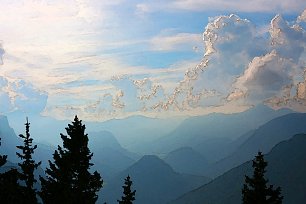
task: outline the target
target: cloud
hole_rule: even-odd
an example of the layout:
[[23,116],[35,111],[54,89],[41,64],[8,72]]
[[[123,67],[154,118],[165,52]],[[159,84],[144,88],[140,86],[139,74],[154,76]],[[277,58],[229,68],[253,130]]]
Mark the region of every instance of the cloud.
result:
[[291,26],[279,15],[278,15],[272,19],[271,24],[270,32],[271,38],[271,43],[273,48],[276,49],[279,54],[284,57],[287,58],[294,60],[296,62],[298,62],[302,53],[305,51],[306,39],[305,30],[304,30],[296,24],[292,26]]
[[[303,102],[304,77],[302,76],[305,68],[305,61],[306,57],[305,52],[306,43],[305,30],[296,23],[290,24],[279,15],[272,19],[269,30],[270,36],[258,29],[249,21],[234,15],[214,17],[206,27],[203,36],[206,51],[202,60],[198,65],[187,70],[184,77],[174,89],[172,93],[164,95],[164,99],[149,108],[159,111],[163,110],[168,111],[180,111],[187,112],[202,107],[225,107],[227,103],[235,104],[238,106],[253,106],[261,103],[265,103],[275,108],[288,107],[294,109]],[[154,90],[152,84],[148,90]]]
[[300,17],[299,16],[297,22],[290,26],[279,14],[271,20],[270,31],[270,42],[269,51],[263,55],[255,57],[246,68],[243,74],[238,77],[232,88],[232,92],[227,96],[227,100],[231,101],[234,100],[243,101],[248,104],[253,104],[264,103],[274,108],[280,108],[285,107],[293,109],[300,112],[306,104],[304,98],[304,77],[306,57],[305,53],[306,43],[306,31],[298,25]]
[[294,68],[294,64],[289,60],[285,58],[281,58],[275,50],[261,57],[255,57],[241,76],[237,78],[237,82],[233,85],[236,90],[240,90],[240,94],[236,91],[229,95],[227,99],[232,99],[243,96],[247,95],[247,99],[249,103],[253,103],[257,104],[267,99],[277,95],[282,92],[285,87],[293,83]]
[[136,6],[139,12],[147,13],[161,11],[159,10],[168,11],[179,10],[202,11],[219,11],[242,12],[273,12],[289,13],[300,12],[306,5],[305,1],[301,0],[293,0],[274,1],[254,0],[247,3],[242,0],[231,1],[223,0],[172,0],[165,3],[155,2],[145,3],[141,3]]
[[[175,65],[167,70],[150,70],[138,67],[136,70],[131,67],[129,72],[122,72],[118,76],[114,76],[110,82],[111,86],[105,93],[98,94],[101,98],[95,102],[79,105],[58,107],[50,110],[47,114],[67,114],[76,111],[82,113],[84,117],[89,119],[96,118],[103,119],[101,115],[105,114],[106,118],[113,117],[118,118],[135,114],[155,116],[188,114],[192,115],[205,114],[212,112],[229,112],[241,111],[258,104],[263,103],[267,104],[274,108],[287,107],[300,111],[305,104],[305,79],[303,75],[305,67],[305,31],[296,23],[289,24],[279,15],[272,19],[267,33],[258,28],[251,22],[236,15],[212,17],[203,34],[204,44],[206,51],[200,62],[191,64],[183,64],[179,71]],[[187,43],[187,40],[179,35],[164,35],[156,38],[155,44],[168,44],[162,49],[167,50],[176,50],[181,49],[178,45],[182,42]],[[172,73],[174,78],[171,78]]]
[[225,11],[223,10],[232,11],[255,12],[282,12],[293,12],[300,11],[301,6],[305,6],[305,2],[302,0],[296,0],[292,1],[286,0],[280,2],[278,1],[271,1],[255,0],[248,3],[244,3],[246,2],[241,0],[236,1],[232,1],[220,0],[215,1],[205,0],[206,1],[198,0],[182,0],[180,1],[176,1],[172,4],[180,9],[201,10],[218,10]]
[[[235,79],[237,75],[243,72],[245,63],[254,56],[259,53],[263,52],[265,45],[267,42],[257,37],[254,26],[249,21],[241,19],[237,16],[231,15],[218,17],[212,20],[207,26],[203,35],[204,43],[206,51],[202,60],[198,63],[191,67],[187,68],[184,75],[175,86],[172,87],[172,91],[165,89],[162,85],[152,83],[149,79],[137,81],[138,88],[143,94],[137,98],[142,100],[144,104],[144,110],[149,111],[179,111],[186,112],[191,111],[198,107],[210,106],[217,106],[222,105],[222,99],[227,92],[230,86]],[[253,46],[254,42],[258,46]]]
[[305,9],[299,17],[298,15],[297,21],[298,23],[302,22],[306,22],[306,11]]
[[1,107],[0,111],[2,114],[6,114],[10,112],[19,111],[27,113],[39,113],[43,111],[46,105],[48,97],[46,93],[36,89],[33,85],[22,80],[9,80],[2,76],[0,76],[0,95]]
[[5,50],[3,48],[1,42],[0,44],[0,65],[3,65],[3,55],[5,54]]
[[228,16],[220,16],[212,19],[206,27],[203,36],[206,49],[204,56],[208,63],[206,68],[197,76],[197,81],[192,85],[197,89],[202,89],[213,90],[219,94],[219,101],[215,102],[219,104],[223,97],[228,93],[229,89],[238,76],[244,72],[246,66],[255,56],[260,55],[266,52],[268,48],[266,47],[269,45],[268,40],[258,35],[256,28],[250,21],[241,18],[235,15],[230,15]]
[[[76,114],[87,120],[102,120],[140,114],[149,116],[194,115],[215,112],[231,112],[244,110],[252,105],[264,102],[274,107],[288,106],[293,107],[303,107],[305,103],[305,79],[303,75],[305,67],[305,11],[297,18],[297,22],[288,22],[280,16],[275,16],[268,28],[258,28],[250,21],[236,15],[220,16],[210,19],[202,36],[198,34],[166,29],[153,36],[146,38],[136,39],[140,34],[139,30],[134,24],[122,25],[121,15],[123,0],[107,1],[68,0],[62,1],[29,1],[22,3],[16,0],[4,2],[0,18],[2,23],[0,27],[1,39],[5,45],[5,51],[0,47],[0,59],[5,61],[0,70],[0,89],[1,111],[6,112],[18,110],[40,112],[45,115],[63,119],[71,118]],[[276,10],[276,3],[270,2],[253,1],[247,4],[243,2],[181,0],[183,1],[157,1],[138,4],[137,8],[140,13],[153,12],[163,9],[193,10],[202,9],[217,9],[222,7],[230,10],[237,6],[238,11],[256,11],[262,9],[268,12]],[[135,55],[145,52],[150,53],[159,51],[173,53],[189,50],[192,54],[197,55],[193,51],[201,50],[205,47],[201,60],[189,60],[183,59],[166,68],[152,68],[144,66],[133,66],[128,64],[126,55]],[[277,2],[279,11],[286,7],[289,13],[300,9],[303,2],[295,1],[288,6],[283,2]],[[146,18],[139,21],[148,22]],[[129,26],[131,30],[124,30]]]
[[[306,76],[304,71],[304,81],[298,83],[297,87],[296,98],[299,100],[303,100],[304,102],[306,99]],[[305,102],[303,103],[306,104]]]
[[201,45],[202,43],[202,37],[200,34],[186,33],[178,33],[174,35],[161,35],[153,37],[150,41],[151,47],[152,50],[159,51],[175,51],[188,50],[192,50],[196,45],[196,47]]

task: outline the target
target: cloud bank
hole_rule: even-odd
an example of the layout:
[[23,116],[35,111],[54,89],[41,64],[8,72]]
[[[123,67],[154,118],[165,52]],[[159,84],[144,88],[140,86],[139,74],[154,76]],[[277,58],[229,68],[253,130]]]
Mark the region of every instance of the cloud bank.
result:
[[[236,106],[249,107],[262,103],[264,103],[274,108],[281,108],[285,107],[300,111],[305,111],[306,104],[304,100],[305,92],[305,62],[306,34],[304,26],[301,22],[305,21],[304,16],[305,11],[295,21],[290,23],[286,21],[279,15],[275,16],[270,23],[269,33],[263,33],[251,22],[234,15],[216,17],[207,25],[203,37],[206,51],[201,62],[196,66],[187,70],[184,77],[169,95],[165,95],[166,100],[162,100],[151,107],[146,107],[147,109],[188,112],[196,109],[200,112],[215,107],[225,108],[229,104]],[[158,89],[162,90],[162,86]]]
[[[76,113],[84,120],[99,121],[114,118],[121,118],[133,115],[143,115],[155,117],[167,117],[175,115],[199,115],[214,112],[222,112],[227,113],[241,111],[258,104],[264,103],[274,108],[286,107],[299,111],[306,111],[306,80],[305,76],[306,60],[306,10],[290,22],[278,15],[272,19],[267,32],[250,21],[233,14],[211,18],[202,35],[196,33],[167,30],[150,37],[136,41],[125,40],[130,33],[124,32],[116,16],[117,8],[126,1],[83,1],[55,1],[51,5],[44,1],[33,1],[24,4],[17,1],[8,1],[0,15],[0,19],[5,23],[0,28],[3,37],[1,41],[5,46],[0,45],[0,90],[1,112],[6,113],[14,111],[31,111],[60,119],[71,119]],[[182,53],[188,51],[195,55],[202,52],[201,47],[205,48],[200,60],[180,60],[168,67],[150,67],[142,65],[129,65],[122,56],[129,54],[130,45],[136,46],[140,57],[146,52],[149,61],[153,54]],[[170,1],[163,6],[175,9],[197,10],[212,2],[191,0],[193,1]],[[288,12],[299,10],[303,2],[295,1],[289,5],[287,1],[282,1],[278,6],[274,3],[264,7],[271,10],[288,8]],[[252,11],[261,10],[262,1],[255,1],[249,6],[244,3],[240,6],[230,5],[243,11]],[[145,4],[134,8],[149,12],[159,9],[153,4]],[[229,4],[223,1],[215,1],[216,11],[219,4]],[[116,42],[120,36],[126,37],[124,41]],[[132,34],[138,35],[134,29]],[[117,55],[111,53],[119,51]],[[160,60],[166,60],[166,56]]]
[[305,79],[305,62],[306,34],[304,28],[299,24],[303,18],[299,17],[295,23],[291,25],[287,22],[278,14],[271,22],[269,43],[270,41],[269,51],[260,56],[255,57],[249,64],[243,74],[239,76],[233,86],[234,91],[228,96],[228,100],[237,100],[244,97],[244,102],[247,102],[251,104],[257,104],[263,101],[268,105],[275,108],[280,108],[285,107],[304,112],[306,104],[304,100],[303,84]]
[[[305,59],[306,33],[301,23],[305,20],[302,13],[294,23],[288,23],[279,14],[270,21],[269,33],[263,33],[251,22],[236,15],[214,17],[207,26],[203,34],[204,45],[206,51],[201,62],[187,69],[178,82],[175,82],[181,77],[175,77],[170,86],[165,85],[172,79],[167,77],[163,79],[161,71],[155,77],[154,73],[147,73],[145,78],[141,78],[144,74],[129,74],[122,78],[114,78],[112,84],[116,91],[112,94],[105,95],[91,107],[91,113],[110,114],[114,117],[119,116],[137,114],[160,116],[167,114],[185,114],[194,115],[212,112],[232,112],[244,110],[248,107],[263,103],[275,108],[287,107],[299,111],[304,111],[306,106],[305,99]],[[90,107],[84,107],[77,110],[86,114]]]

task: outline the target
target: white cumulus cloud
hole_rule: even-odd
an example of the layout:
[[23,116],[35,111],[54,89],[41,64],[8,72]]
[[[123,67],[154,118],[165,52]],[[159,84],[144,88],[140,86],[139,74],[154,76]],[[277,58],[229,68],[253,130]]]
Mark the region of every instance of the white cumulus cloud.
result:
[[305,108],[306,104],[304,98],[304,76],[306,61],[306,32],[303,28],[299,26],[299,20],[291,25],[287,22],[279,15],[277,15],[271,20],[270,31],[269,46],[266,53],[262,55],[254,57],[245,70],[240,76],[238,76],[236,81],[232,86],[232,92],[228,95],[227,100],[243,100],[245,103],[255,105],[259,103],[265,103],[275,108],[280,108],[285,107],[300,111]]

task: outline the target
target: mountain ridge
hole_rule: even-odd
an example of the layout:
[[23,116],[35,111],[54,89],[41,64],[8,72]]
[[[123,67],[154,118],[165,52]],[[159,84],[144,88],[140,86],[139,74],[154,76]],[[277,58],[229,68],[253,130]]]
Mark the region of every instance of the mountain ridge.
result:
[[167,202],[181,194],[201,185],[201,183],[209,182],[209,179],[204,177],[186,175],[180,174],[174,171],[172,167],[164,161],[158,157],[154,155],[145,155],[134,164],[119,174],[111,180],[106,182],[105,188],[101,192],[101,198],[108,203],[115,203],[116,199],[119,199],[122,194],[122,189],[121,187],[126,176],[129,175],[133,183],[132,188],[136,190],[136,199],[134,203],[137,204],[145,203],[148,204],[162,204]]
[[306,124],[306,113],[291,113],[286,115],[278,117],[273,119],[261,126],[250,136],[231,154],[227,157],[217,162],[208,169],[205,174],[213,178],[234,167],[239,165],[244,162],[252,158],[255,153],[259,150],[265,153],[269,152],[274,146],[280,142],[291,138],[293,135],[301,133],[306,133],[306,126],[303,124]]
[[[269,180],[269,183],[282,188],[281,192],[284,197],[283,204],[301,204],[306,202],[306,196],[305,192],[306,186],[306,176],[304,172],[306,171],[306,134],[298,134],[285,141],[283,141],[274,146],[272,150],[267,154],[265,155],[265,159],[268,163],[266,176]],[[168,203],[171,204],[193,204],[202,203],[225,204],[223,203],[232,204],[241,203],[241,191],[244,180],[244,175],[253,175],[252,161],[248,161],[230,170],[208,183],[185,194]]]

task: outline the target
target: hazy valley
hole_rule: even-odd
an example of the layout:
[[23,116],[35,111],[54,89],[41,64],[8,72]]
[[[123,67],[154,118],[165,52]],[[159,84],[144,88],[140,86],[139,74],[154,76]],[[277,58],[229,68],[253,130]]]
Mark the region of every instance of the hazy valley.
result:
[[[182,120],[179,124],[171,126],[160,132],[158,127],[167,127],[163,120],[140,117],[134,117],[116,121],[110,121],[100,124],[94,124],[84,122],[87,128],[90,149],[94,154],[92,161],[94,164],[93,168],[101,173],[104,183],[103,187],[99,194],[99,202],[116,203],[116,199],[120,199],[121,191],[121,186],[125,176],[130,175],[133,182],[132,188],[136,189],[136,203],[160,204],[169,202],[178,203],[198,203],[206,200],[209,203],[222,203],[226,200],[230,203],[237,203],[241,198],[241,191],[244,175],[250,174],[252,169],[249,161],[253,159],[257,152],[261,151],[267,155],[268,165],[268,176],[274,184],[283,187],[284,203],[293,203],[295,193],[298,194],[296,204],[306,200],[303,194],[305,179],[301,173],[306,166],[304,162],[306,155],[305,149],[306,114],[300,113],[294,113],[286,109],[275,111],[265,106],[258,106],[246,112],[234,114],[215,114]],[[0,135],[2,139],[1,154],[7,154],[9,161],[16,163],[15,148],[20,142],[9,123],[10,118],[1,115],[0,122]],[[42,161],[42,168],[46,167],[48,159],[52,160],[52,155],[56,147],[49,144],[39,143],[34,158],[38,161]],[[35,133],[43,134],[48,129],[40,129],[35,120],[30,118],[32,127]],[[65,121],[56,121],[57,125],[65,126]],[[299,186],[297,190],[292,190],[293,185]],[[137,139],[141,135],[146,138],[142,140]],[[58,137],[59,133],[54,133],[54,137]],[[128,143],[127,138],[132,138]],[[42,169],[38,173],[44,173]]]

